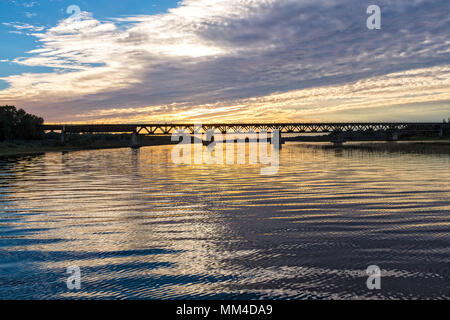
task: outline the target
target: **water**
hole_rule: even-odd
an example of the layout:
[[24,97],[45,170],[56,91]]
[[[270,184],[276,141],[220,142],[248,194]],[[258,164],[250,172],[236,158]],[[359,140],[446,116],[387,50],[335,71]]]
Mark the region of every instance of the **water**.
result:
[[[375,299],[450,299],[450,157],[446,155],[411,154],[312,149],[300,144],[286,144],[280,153],[279,174],[262,177],[259,165],[176,165],[171,162],[171,146],[146,147],[138,151],[126,149],[57,153],[0,160],[0,299],[56,299],[79,298],[112,299]],[[381,290],[368,290],[366,268],[376,264],[382,269]],[[79,266],[81,270],[81,290],[67,290],[68,266]]]

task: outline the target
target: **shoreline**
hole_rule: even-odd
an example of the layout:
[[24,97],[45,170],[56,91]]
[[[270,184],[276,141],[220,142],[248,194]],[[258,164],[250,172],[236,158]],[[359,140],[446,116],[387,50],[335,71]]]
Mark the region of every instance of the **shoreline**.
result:
[[0,158],[8,157],[23,156],[30,156],[37,155],[54,152],[67,152],[86,151],[93,150],[112,149],[129,148],[129,146],[93,146],[89,147],[89,146],[84,147],[78,146],[60,146],[54,147],[48,146],[50,147],[26,148],[17,148],[21,150],[11,150],[4,151],[0,149]]
[[[95,135],[83,135],[79,136],[72,136],[70,141],[64,144],[61,143],[57,140],[42,140],[26,141],[22,140],[6,141],[0,142],[0,158],[43,154],[53,152],[68,152],[110,149],[131,148],[131,143],[127,136]],[[171,144],[171,140],[164,137],[151,137],[141,139],[140,144],[141,147],[149,146],[166,145]]]
[[425,140],[421,141],[409,140],[411,141],[405,140],[404,141],[392,142],[385,142],[375,141],[371,142],[365,141],[358,142],[354,141],[345,143],[341,146],[337,146],[320,144],[314,145],[314,143],[305,143],[304,145],[310,148],[318,148],[326,150],[348,150],[346,151],[357,150],[371,152],[384,152],[393,153],[397,152],[427,154],[446,154],[450,155],[450,140]]

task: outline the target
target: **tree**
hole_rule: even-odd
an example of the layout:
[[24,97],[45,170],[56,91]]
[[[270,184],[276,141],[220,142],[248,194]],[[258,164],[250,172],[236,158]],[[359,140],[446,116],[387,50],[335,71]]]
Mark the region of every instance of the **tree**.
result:
[[0,141],[18,139],[28,140],[43,139],[44,133],[40,126],[44,123],[43,118],[27,113],[22,109],[17,110],[15,106],[0,106]]

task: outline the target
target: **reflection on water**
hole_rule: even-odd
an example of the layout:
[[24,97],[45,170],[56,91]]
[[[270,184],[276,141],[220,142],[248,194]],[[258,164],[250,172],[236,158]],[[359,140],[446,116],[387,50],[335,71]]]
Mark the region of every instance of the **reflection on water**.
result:
[[[446,155],[429,155],[370,153],[358,151],[309,149],[300,144],[288,144],[280,151],[280,167],[277,176],[261,176],[258,165],[173,165],[170,160],[172,146],[147,147],[137,151],[126,149],[56,153],[0,161],[0,299],[94,298],[197,299],[246,298],[302,299],[307,298],[335,299],[364,298],[450,298],[450,157]],[[378,265],[382,270],[382,290],[367,290],[365,269],[370,265]],[[82,273],[81,291],[69,291],[66,286],[66,267],[78,265]]]

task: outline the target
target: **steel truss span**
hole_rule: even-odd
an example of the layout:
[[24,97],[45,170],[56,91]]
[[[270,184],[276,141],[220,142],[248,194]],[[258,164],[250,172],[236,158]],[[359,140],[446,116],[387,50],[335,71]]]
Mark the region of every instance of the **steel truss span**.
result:
[[259,132],[264,131],[271,132],[278,129],[282,133],[328,133],[351,132],[363,132],[367,133],[374,132],[438,132],[442,130],[448,130],[450,127],[450,123],[417,123],[400,122],[396,123],[225,123],[204,124],[182,123],[124,124],[54,124],[50,125],[44,124],[41,128],[46,131],[61,131],[67,133],[134,133],[148,135],[169,135],[179,132],[184,132],[192,134],[199,132],[205,132],[209,130],[214,130],[224,134],[228,132]]

